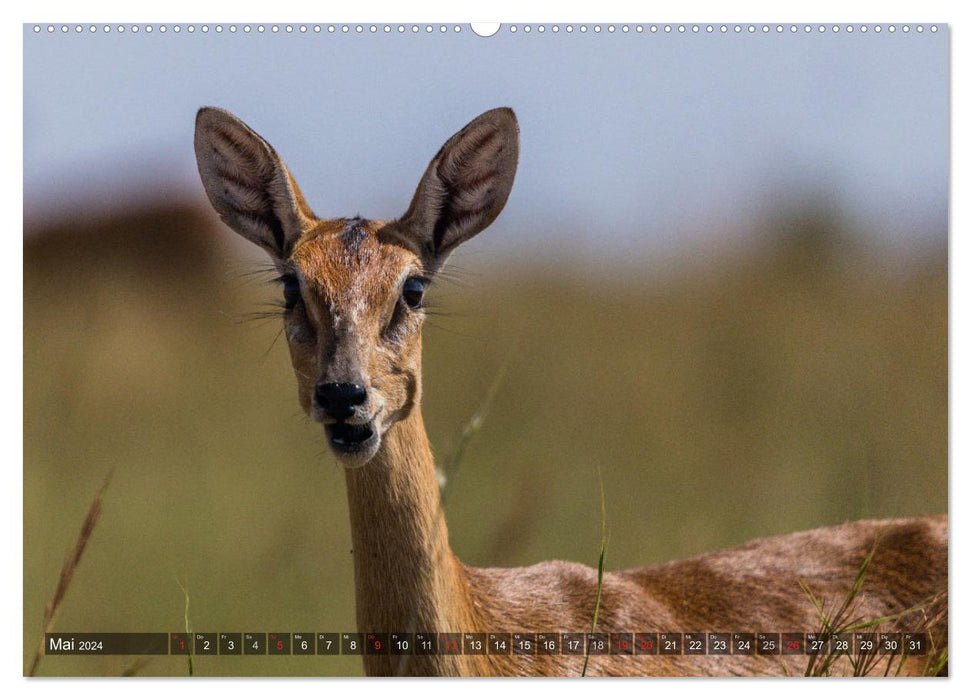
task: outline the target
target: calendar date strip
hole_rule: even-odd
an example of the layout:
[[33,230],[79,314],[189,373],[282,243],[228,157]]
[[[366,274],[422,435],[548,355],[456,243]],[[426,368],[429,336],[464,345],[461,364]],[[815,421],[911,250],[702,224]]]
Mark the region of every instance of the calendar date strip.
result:
[[443,655],[454,654],[487,655],[749,655],[862,654],[923,656],[929,642],[925,633],[854,633],[823,635],[818,633],[730,632],[508,633],[316,633],[310,632],[164,633],[50,633],[45,636],[45,655],[208,655],[231,656],[266,655]]

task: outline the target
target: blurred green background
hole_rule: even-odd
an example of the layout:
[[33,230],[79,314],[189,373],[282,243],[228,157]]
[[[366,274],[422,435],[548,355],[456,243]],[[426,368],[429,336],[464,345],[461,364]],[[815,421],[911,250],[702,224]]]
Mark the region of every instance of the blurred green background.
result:
[[[760,537],[854,519],[944,512],[947,504],[947,232],[931,232],[939,248],[875,249],[825,207],[781,209],[743,244],[689,252],[659,264],[613,269],[579,258],[547,264],[537,255],[519,262],[491,257],[488,231],[455,256],[452,279],[435,286],[424,341],[424,416],[441,465],[505,362],[509,367],[490,412],[451,483],[447,511],[453,548],[467,564],[510,567],[558,557],[596,565],[600,539],[599,467],[606,492],[609,570],[683,557]],[[80,223],[27,231],[24,251],[24,668],[33,656],[61,565],[107,472],[115,470],[101,517],[54,626],[61,631],[178,631],[184,629],[185,585],[193,631],[354,631],[352,563],[343,473],[299,408],[279,319],[250,320],[277,298],[262,258],[194,203],[91,218]],[[195,657],[195,674],[357,675],[363,671],[358,657]],[[47,657],[40,675],[117,675],[130,666],[131,658]],[[140,674],[185,675],[185,658],[152,657]]]

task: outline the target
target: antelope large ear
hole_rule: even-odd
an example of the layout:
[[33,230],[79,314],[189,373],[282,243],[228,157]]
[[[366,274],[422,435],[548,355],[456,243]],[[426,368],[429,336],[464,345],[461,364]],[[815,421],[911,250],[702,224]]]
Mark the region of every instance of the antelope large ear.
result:
[[437,269],[454,248],[489,226],[503,209],[512,188],[517,167],[519,150],[518,125],[514,112],[508,108],[497,108],[482,114],[450,138],[431,161],[417,189],[407,212],[399,221],[408,237],[417,244],[430,271]]
[[199,172],[209,200],[224,222],[244,237],[264,248],[278,261],[285,260],[289,255],[295,242],[312,224],[316,218],[282,160],[267,142],[238,118],[226,111],[211,107],[204,107],[197,112],[194,143]]

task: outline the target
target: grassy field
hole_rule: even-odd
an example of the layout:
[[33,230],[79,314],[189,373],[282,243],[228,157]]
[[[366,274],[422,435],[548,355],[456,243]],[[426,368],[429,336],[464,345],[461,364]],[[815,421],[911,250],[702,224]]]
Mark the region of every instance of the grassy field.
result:
[[[945,249],[900,259],[856,245],[829,222],[794,218],[776,221],[759,245],[741,253],[619,275],[583,264],[490,265],[485,236],[454,281],[436,285],[425,335],[424,414],[439,461],[448,456],[504,363],[509,369],[490,412],[453,479],[447,507],[453,549],[470,565],[511,566],[560,557],[596,565],[600,543],[599,467],[606,492],[609,570],[685,556],[759,537],[857,518],[935,513],[947,510],[947,265]],[[353,578],[344,478],[315,427],[301,414],[278,319],[245,321],[278,294],[229,243],[232,235],[192,208],[151,211],[28,236],[24,253],[24,668],[32,659],[61,565],[106,474],[114,469],[103,512],[53,628],[62,631],[178,631],[184,629],[185,586],[193,631],[354,631]],[[196,675],[358,675],[363,669],[356,657],[195,657]],[[132,659],[47,657],[40,675],[118,675]],[[185,658],[152,657],[140,674],[185,675]]]

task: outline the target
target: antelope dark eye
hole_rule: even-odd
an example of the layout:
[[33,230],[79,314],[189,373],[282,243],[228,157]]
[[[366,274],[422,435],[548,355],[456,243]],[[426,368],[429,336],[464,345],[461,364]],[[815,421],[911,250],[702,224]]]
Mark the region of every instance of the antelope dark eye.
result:
[[421,308],[426,282],[420,278],[412,277],[405,281],[402,292],[402,297],[405,303],[409,308],[414,309]]
[[296,277],[292,275],[285,275],[282,279],[283,284],[284,302],[285,308],[289,310],[293,309],[301,299],[299,283]]

